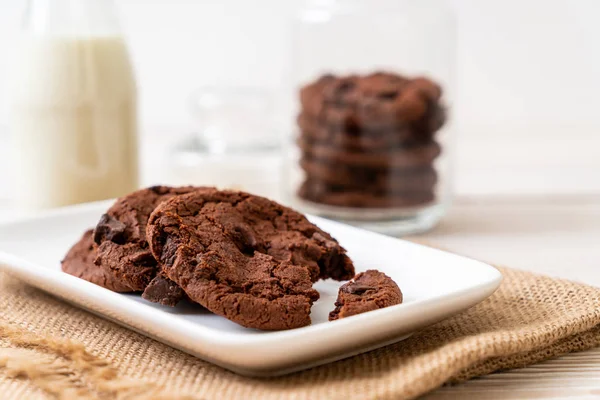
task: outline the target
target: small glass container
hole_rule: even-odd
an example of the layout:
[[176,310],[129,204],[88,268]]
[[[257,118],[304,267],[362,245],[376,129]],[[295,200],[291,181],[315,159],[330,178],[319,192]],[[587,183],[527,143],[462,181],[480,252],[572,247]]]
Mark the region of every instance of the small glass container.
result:
[[284,179],[287,202],[307,212],[335,219],[387,234],[405,234],[423,231],[432,228],[443,215],[451,200],[452,134],[452,100],[454,96],[455,48],[455,22],[451,11],[444,0],[336,0],[322,1],[310,0],[294,19],[291,68],[296,121],[287,144]]
[[216,154],[257,151],[262,150],[272,150],[275,146],[279,150],[280,144],[276,127],[276,110],[275,99],[272,93],[263,87],[218,86],[202,87],[194,91],[190,98],[190,111],[197,126],[197,140],[210,152]]
[[170,169],[168,181],[172,184],[193,184],[248,191],[260,195],[277,199],[281,194],[278,189],[281,172],[281,144],[280,133],[282,129],[278,126],[276,101],[271,90],[259,87],[213,86],[199,88],[193,92],[190,98],[190,112],[194,122],[195,131],[176,146],[168,157]]

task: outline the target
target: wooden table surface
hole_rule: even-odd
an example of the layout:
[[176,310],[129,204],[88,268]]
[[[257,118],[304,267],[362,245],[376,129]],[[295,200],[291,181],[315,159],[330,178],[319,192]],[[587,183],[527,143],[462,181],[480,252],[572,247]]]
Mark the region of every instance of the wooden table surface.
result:
[[[487,198],[459,199],[453,206],[449,214],[435,230],[412,238],[435,244],[456,252],[493,263],[570,279],[600,287],[600,197],[578,197]],[[464,398],[475,399],[539,399],[544,398],[595,399],[600,398],[600,349],[565,356],[526,368],[493,374],[455,386],[442,388],[426,396],[427,400]],[[17,217],[18,213],[0,204],[0,220]]]
[[[474,200],[464,199],[456,203],[442,223],[434,231],[414,237],[419,240],[425,240],[462,254],[498,264],[537,272],[587,283],[596,286],[600,286],[600,197],[539,197],[533,198],[478,199]],[[568,355],[525,368],[493,374],[455,386],[444,387],[424,397],[428,400],[454,399],[458,398],[483,399],[600,399],[600,348]]]

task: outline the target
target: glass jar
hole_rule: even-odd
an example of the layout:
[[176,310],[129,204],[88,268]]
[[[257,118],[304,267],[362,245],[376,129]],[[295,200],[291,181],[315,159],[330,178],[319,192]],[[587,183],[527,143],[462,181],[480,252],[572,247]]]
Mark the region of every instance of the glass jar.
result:
[[455,24],[452,13],[443,0],[354,0],[320,1],[312,0],[298,13],[293,25],[291,76],[294,94],[296,123],[287,146],[284,178],[287,202],[307,212],[335,219],[387,234],[405,234],[428,230],[439,221],[449,204],[451,196],[452,126],[452,99],[454,95],[455,49]]
[[14,186],[17,205],[30,209],[47,208],[118,197],[138,188],[137,98],[136,84],[125,41],[120,31],[113,2],[109,0],[29,0],[13,63],[10,92],[10,128],[14,146]]
[[181,139],[168,155],[168,183],[182,185],[190,184],[240,190],[276,199],[280,196],[279,181],[281,174],[281,113],[277,112],[276,99],[271,90],[261,87],[226,86],[219,85],[199,88],[190,95],[190,112],[194,122],[194,132]]

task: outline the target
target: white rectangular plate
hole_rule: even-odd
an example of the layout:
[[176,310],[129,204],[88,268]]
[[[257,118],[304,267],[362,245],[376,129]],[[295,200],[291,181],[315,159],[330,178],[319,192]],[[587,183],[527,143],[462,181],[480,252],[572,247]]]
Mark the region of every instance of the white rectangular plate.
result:
[[28,283],[76,305],[205,360],[244,375],[257,376],[280,375],[344,358],[402,340],[413,332],[475,305],[493,293],[503,278],[496,269],[484,263],[453,254],[358,229],[317,217],[310,217],[311,221],[332,234],[348,251],[358,271],[377,269],[387,274],[398,283],[404,295],[403,304],[331,322],[327,318],[334,305],[340,282],[320,281],[314,285],[322,296],[312,309],[312,325],[287,331],[265,332],[245,328],[197,307],[187,304],[171,308],[147,302],[138,295],[115,293],[60,271],[60,260],[85,229],[92,227],[111,203],[103,202],[70,207],[0,226],[0,268]]

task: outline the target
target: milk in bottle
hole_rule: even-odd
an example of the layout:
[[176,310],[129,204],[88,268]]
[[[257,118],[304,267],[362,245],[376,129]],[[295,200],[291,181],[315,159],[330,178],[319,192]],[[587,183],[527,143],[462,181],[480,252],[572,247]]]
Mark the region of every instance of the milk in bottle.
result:
[[117,197],[136,189],[138,184],[137,127],[137,108],[135,80],[124,39],[118,32],[111,2],[107,0],[31,0],[12,69],[10,99],[10,122],[14,161],[14,186],[18,205],[30,208],[45,208]]

